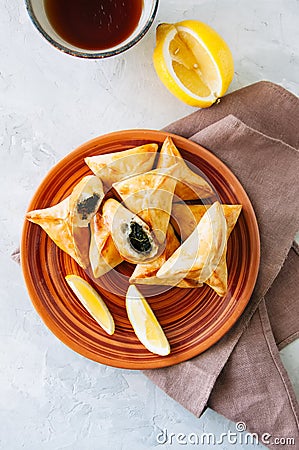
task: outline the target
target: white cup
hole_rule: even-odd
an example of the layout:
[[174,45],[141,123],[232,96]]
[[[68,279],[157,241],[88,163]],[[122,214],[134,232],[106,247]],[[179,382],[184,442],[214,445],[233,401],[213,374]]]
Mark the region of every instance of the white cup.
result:
[[129,37],[120,43],[110,48],[98,51],[99,50],[90,50],[77,47],[64,40],[54,29],[47,16],[44,5],[44,1],[38,0],[25,0],[26,7],[29,15],[33,23],[38,30],[48,42],[61,51],[77,57],[96,59],[108,57],[116,55],[125,51],[137,43],[146,33],[149,29],[154,19],[157,12],[159,0],[143,0],[143,7],[141,16],[137,26]]

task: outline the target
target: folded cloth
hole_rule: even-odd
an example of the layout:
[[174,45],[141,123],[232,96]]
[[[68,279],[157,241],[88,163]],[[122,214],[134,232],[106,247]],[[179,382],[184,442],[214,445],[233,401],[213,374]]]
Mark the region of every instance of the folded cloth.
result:
[[[284,300],[288,298],[294,300],[296,293],[298,299],[298,289],[295,285],[294,274],[299,280],[299,270],[298,257],[292,249],[281,271],[256,312],[253,316],[248,327],[244,332],[212,389],[208,404],[213,409],[228,418],[237,422],[241,421],[246,424],[248,430],[256,432],[259,436],[261,442],[271,448],[270,443],[276,439],[285,438],[297,438],[297,444],[288,448],[298,448],[298,405],[287,374],[280,360],[278,349],[278,344],[282,349],[280,340],[275,342],[267,311],[272,311],[271,305],[274,297],[280,292],[283,306],[282,310],[286,313]],[[286,327],[283,331],[282,342],[286,343],[295,336],[287,333],[297,321],[297,334],[299,329],[298,322],[298,315],[294,319],[289,313],[280,315],[281,311],[276,308],[275,312],[280,314],[276,316],[274,331],[278,325],[281,331],[283,323]],[[299,301],[295,302],[298,314],[299,308]],[[293,314],[294,311],[292,302],[286,302],[291,305]],[[297,260],[295,266],[293,260],[295,256]],[[273,448],[280,448],[276,443]],[[285,443],[281,448],[286,448]]]
[[172,367],[145,371],[143,372],[168,394],[197,416],[201,415],[207,405],[232,420],[245,422],[248,432],[256,432],[265,446],[276,449],[287,448],[282,440],[280,446],[274,438],[295,438],[295,443],[291,448],[299,449],[299,407],[287,374],[280,360],[278,349],[295,339],[299,333],[299,263],[298,250],[293,242],[294,237],[299,228],[299,186],[298,182],[299,164],[299,137],[297,130],[299,119],[299,99],[281,87],[270,82],[259,82],[228,95],[208,110],[200,110],[168,126],[164,130],[184,136],[207,148],[224,162],[239,179],[250,198],[256,213],[261,237],[261,258],[259,274],[254,291],[245,311],[235,325],[219,342],[197,357]]

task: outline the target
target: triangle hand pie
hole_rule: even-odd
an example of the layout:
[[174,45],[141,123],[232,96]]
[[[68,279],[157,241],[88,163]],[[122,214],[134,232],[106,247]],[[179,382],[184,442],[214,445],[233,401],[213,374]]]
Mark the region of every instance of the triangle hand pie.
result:
[[48,235],[60,249],[72,257],[81,267],[86,268],[89,264],[88,255],[84,252],[80,251],[74,237],[73,230],[69,218],[69,196],[61,202],[51,207],[39,210],[30,211],[25,215],[28,220],[41,226]]
[[112,185],[124,202],[127,207],[145,221],[153,232],[159,244],[163,243],[165,239],[171,213],[173,196],[176,184],[176,180],[173,174],[177,166],[173,166],[169,168],[156,169],[146,173],[134,176]]
[[187,165],[170,137],[167,137],[164,142],[161,150],[157,166],[157,168],[163,168],[172,166],[177,163],[177,169],[175,174],[178,180],[175,191],[175,195],[179,197],[182,200],[191,200],[210,197],[215,194],[209,184],[204,179],[204,178],[192,171]]
[[118,152],[99,155],[85,158],[85,163],[87,164],[94,174],[101,178],[104,184],[109,188],[111,187],[113,183],[120,181],[129,176],[150,171],[153,166],[158,146],[157,144],[153,143],[151,144],[147,144],[127,150]]
[[151,260],[156,257],[157,257],[158,247],[150,230],[147,224],[137,216],[137,215],[130,211],[115,199],[110,198],[104,203],[102,213],[105,223],[109,225],[110,230],[113,241],[117,250],[124,260],[133,263],[140,263]]
[[105,218],[98,212],[92,219],[90,224],[91,234],[89,252],[89,258],[94,277],[97,278],[103,275],[122,262],[123,260],[114,244],[111,234],[110,227],[111,224],[105,222]]
[[[172,208],[171,217],[171,222],[177,234],[181,236],[182,241],[185,241],[188,237],[193,231],[207,210],[212,205],[188,205],[185,203],[174,203]],[[222,204],[221,207],[227,223],[227,230],[229,236],[237,221],[243,205],[230,205]]]
[[26,217],[28,220],[41,226],[48,235],[55,243],[59,248],[68,254],[83,268],[87,268],[89,265],[88,248],[89,244],[89,234],[88,223],[96,212],[101,202],[104,195],[101,181],[96,176],[87,176],[82,179],[74,189],[70,196],[69,196],[59,203],[48,208],[27,212]]
[[173,227],[169,224],[166,237],[166,243],[164,251],[158,256],[159,257],[151,262],[141,264],[137,264],[133,273],[129,281],[132,284],[160,285],[176,286],[183,288],[187,288],[194,287],[193,281],[185,280],[165,279],[156,277],[157,272],[160,268],[174,252],[180,245],[179,241],[174,232]]
[[[205,281],[219,296],[223,296],[227,291],[227,268],[226,261],[227,241],[239,217],[242,207],[241,205],[221,205],[227,224],[227,229],[226,244],[219,262],[216,268],[209,278]],[[173,204],[172,217],[174,220],[173,225],[177,232],[181,234],[182,240],[186,240],[196,227],[197,224],[201,219],[210,205],[197,205]],[[190,284],[197,281],[189,279]]]
[[209,285],[219,296],[224,296],[227,291],[227,266],[226,262],[227,242],[232,231],[237,221],[242,208],[242,205],[223,205],[223,209],[224,213],[227,223],[227,231],[226,244],[222,256],[218,265],[215,270],[209,278],[205,283]]
[[158,278],[179,279],[187,278],[196,279],[196,283],[203,283],[209,278],[217,266],[222,255],[226,242],[227,226],[220,203],[216,201],[204,214],[202,218],[194,230],[191,234],[162,266],[157,273]]

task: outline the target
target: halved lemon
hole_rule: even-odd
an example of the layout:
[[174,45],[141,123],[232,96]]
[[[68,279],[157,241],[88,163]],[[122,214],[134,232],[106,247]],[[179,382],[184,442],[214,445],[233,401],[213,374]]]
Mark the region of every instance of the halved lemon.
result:
[[142,344],[151,352],[163,356],[170,354],[170,346],[161,326],[160,325],[151,308],[146,300],[136,287],[135,285],[130,285],[127,292],[126,299],[126,308],[128,316],[136,335]]
[[234,66],[232,54],[227,44],[217,32],[209,26],[201,22],[193,20],[187,20],[173,24],[160,24],[156,31],[156,46],[153,56],[154,67],[161,80],[173,94],[185,103],[202,108],[210,106],[226,92],[233,78],[234,72]]
[[84,279],[76,275],[72,274],[65,277],[67,282],[70,287],[82,304],[90,314],[105,331],[110,335],[114,334],[115,328],[115,324],[112,316],[106,305],[101,297],[93,287]]

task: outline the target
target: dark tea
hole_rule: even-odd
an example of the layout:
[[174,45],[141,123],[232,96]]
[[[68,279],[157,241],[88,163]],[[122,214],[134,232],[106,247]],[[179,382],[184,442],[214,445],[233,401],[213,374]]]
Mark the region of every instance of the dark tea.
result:
[[53,28],[64,40],[73,45],[82,49],[91,50],[104,50],[115,46],[126,40],[133,32],[137,26],[143,9],[143,0],[44,0],[46,14]]

